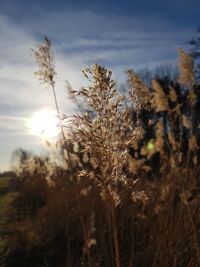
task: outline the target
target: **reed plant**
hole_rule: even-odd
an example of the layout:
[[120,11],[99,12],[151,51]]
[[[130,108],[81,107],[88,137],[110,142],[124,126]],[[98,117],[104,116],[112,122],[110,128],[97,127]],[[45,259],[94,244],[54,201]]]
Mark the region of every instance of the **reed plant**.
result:
[[[45,38],[44,42],[34,52],[39,68],[37,75],[41,81],[52,88],[60,126],[63,151],[66,150],[66,165],[62,167],[42,158],[40,164],[33,163],[39,161],[39,157],[33,157],[34,160],[19,161],[20,171],[16,176],[29,178],[26,183],[22,182],[18,196],[12,205],[17,214],[22,213],[17,202],[28,211],[32,209],[32,204],[37,202],[38,197],[44,201],[35,208],[33,213],[28,212],[21,215],[24,219],[14,216],[16,223],[10,227],[16,231],[10,238],[10,249],[8,265],[12,267],[15,249],[21,246],[26,257],[25,263],[37,256],[39,261],[31,266],[92,266],[165,267],[172,266],[177,267],[181,266],[190,267],[200,266],[199,237],[200,220],[199,215],[200,192],[199,173],[200,117],[199,112],[200,86],[195,79],[193,59],[183,49],[179,50],[179,77],[177,81],[158,79],[154,79],[149,88],[133,70],[127,70],[127,89],[129,93],[129,101],[125,100],[120,94],[111,72],[104,67],[96,64],[82,71],[89,85],[75,92],[68,83],[71,98],[79,104],[79,113],[73,116],[66,115],[61,117],[56,96],[55,70],[54,59],[49,39]],[[68,140],[65,135],[65,127],[69,127],[72,132]],[[33,202],[26,202],[29,195],[25,192],[32,192]],[[41,193],[40,187],[44,189]]]

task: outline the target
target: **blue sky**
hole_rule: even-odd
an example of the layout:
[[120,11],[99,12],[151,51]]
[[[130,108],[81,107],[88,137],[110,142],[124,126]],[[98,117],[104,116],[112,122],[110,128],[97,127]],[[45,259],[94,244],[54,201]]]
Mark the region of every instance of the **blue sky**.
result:
[[32,135],[28,129],[27,122],[34,113],[44,108],[53,109],[53,100],[49,91],[42,89],[33,73],[36,69],[36,65],[30,51],[47,35],[52,41],[56,58],[56,66],[58,74],[57,83],[57,93],[62,112],[67,113],[73,113],[73,105],[67,97],[65,90],[65,80],[68,79],[74,88],[78,88],[85,82],[80,72],[82,68],[95,62],[102,64],[113,70],[114,77],[121,83],[126,79],[124,71],[130,67],[137,70],[147,67],[151,69],[163,64],[175,64],[177,60],[177,47],[187,48],[187,43],[195,34],[196,28],[200,26],[199,21],[200,7],[199,0],[176,0],[172,1],[146,0],[135,1],[103,0],[99,1],[63,0],[0,0],[0,135],[0,172],[9,168],[12,151],[20,147],[38,152],[43,150],[44,145],[40,137]]

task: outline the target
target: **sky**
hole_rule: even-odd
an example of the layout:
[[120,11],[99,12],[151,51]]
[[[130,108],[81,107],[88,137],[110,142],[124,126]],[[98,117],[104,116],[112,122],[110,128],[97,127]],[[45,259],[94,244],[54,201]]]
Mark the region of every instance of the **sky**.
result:
[[91,0],[12,0],[0,0],[0,150],[0,171],[10,170],[11,156],[13,151],[19,148],[30,150],[40,154],[45,148],[44,142],[40,136],[30,131],[30,119],[41,110],[55,110],[51,92],[40,85],[33,73],[38,69],[31,50],[43,41],[44,36],[48,36],[53,44],[53,50],[55,55],[57,76],[56,91],[61,112],[68,114],[75,112],[75,107],[67,95],[65,85],[66,79],[70,82],[73,88],[77,89],[86,83],[80,70],[94,63],[102,64],[113,71],[113,76],[119,84],[126,81],[125,71],[130,68],[137,70],[146,68],[153,69],[161,65],[176,64],[177,60],[177,47],[188,49],[188,41],[195,36],[196,29],[200,26],[199,20],[200,6],[199,0],[175,0],[171,1],[155,0],[132,0],[128,1],[110,0],[95,1]]

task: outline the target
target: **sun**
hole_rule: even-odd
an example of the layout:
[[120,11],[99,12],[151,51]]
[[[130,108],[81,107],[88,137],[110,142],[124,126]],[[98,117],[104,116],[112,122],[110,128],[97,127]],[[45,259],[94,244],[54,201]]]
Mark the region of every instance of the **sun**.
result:
[[38,111],[32,115],[33,116],[29,118],[29,125],[30,133],[34,135],[39,136],[43,139],[47,140],[51,140],[56,138],[60,132],[58,124],[59,124],[58,119],[56,115],[56,112],[48,109],[43,109],[39,111]]

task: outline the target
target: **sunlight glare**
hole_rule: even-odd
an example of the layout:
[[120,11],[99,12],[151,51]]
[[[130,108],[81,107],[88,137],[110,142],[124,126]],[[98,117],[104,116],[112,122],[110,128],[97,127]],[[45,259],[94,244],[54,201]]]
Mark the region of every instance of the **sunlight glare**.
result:
[[39,136],[44,139],[47,140],[55,139],[56,137],[59,133],[58,119],[56,115],[56,112],[51,110],[45,109],[43,109],[33,114],[33,115],[30,119],[30,130],[31,134]]

